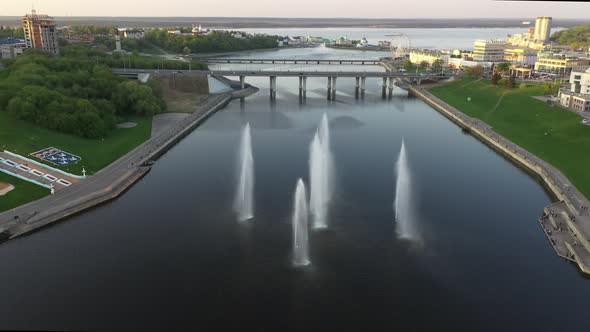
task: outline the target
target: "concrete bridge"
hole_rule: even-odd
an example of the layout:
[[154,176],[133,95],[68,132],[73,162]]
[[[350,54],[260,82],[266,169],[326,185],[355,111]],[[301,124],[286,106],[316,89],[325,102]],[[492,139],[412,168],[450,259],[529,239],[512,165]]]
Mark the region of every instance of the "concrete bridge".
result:
[[349,59],[256,59],[234,58],[197,58],[195,60],[209,64],[317,64],[352,65],[382,65],[380,60]]
[[327,100],[335,100],[337,88],[336,85],[338,78],[355,78],[355,98],[364,98],[365,94],[365,86],[366,78],[382,78],[382,97],[392,96],[396,78],[408,82],[414,82],[419,85],[422,80],[429,79],[434,79],[436,80],[448,78],[450,76],[438,74],[424,74],[406,73],[387,71],[302,71],[298,70],[292,71],[288,70],[284,71],[273,70],[265,71],[260,70],[256,71],[240,70],[196,70],[192,71],[182,70],[146,70],[112,69],[115,74],[129,78],[133,78],[148,73],[162,73],[180,75],[201,75],[224,76],[235,76],[239,77],[240,87],[242,89],[246,88],[245,77],[269,77],[270,95],[271,100],[276,99],[276,82],[278,77],[299,77],[299,98],[306,99],[306,85],[308,77],[318,77],[327,78]]

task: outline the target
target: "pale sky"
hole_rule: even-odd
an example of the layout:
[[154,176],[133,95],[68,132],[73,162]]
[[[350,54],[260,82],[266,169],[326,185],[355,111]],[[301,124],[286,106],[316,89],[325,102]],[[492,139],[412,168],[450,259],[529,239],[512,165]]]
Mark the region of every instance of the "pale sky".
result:
[[538,16],[551,16],[555,18],[589,18],[590,3],[504,2],[489,0],[356,0],[200,0],[0,0],[0,15],[19,16],[29,12],[33,3],[38,13],[56,16],[141,16],[220,17],[269,17],[336,18],[483,18],[487,17],[502,18],[532,18]]

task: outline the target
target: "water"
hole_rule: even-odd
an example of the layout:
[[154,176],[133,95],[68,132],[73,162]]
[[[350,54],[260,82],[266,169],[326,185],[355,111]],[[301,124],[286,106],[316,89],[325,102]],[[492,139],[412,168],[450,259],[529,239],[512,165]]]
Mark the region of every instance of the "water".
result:
[[[590,282],[579,274],[575,266],[557,257],[536,221],[550,199],[539,183],[421,101],[396,88],[392,100],[381,100],[381,79],[367,79],[366,99],[354,99],[354,79],[339,79],[337,100],[326,101],[326,79],[308,78],[306,103],[299,104],[297,78],[277,78],[277,101],[269,102],[268,78],[246,78],[262,90],[242,103],[237,100],[215,114],[156,162],[150,173],[120,198],[41,231],[0,245],[0,314],[0,330],[184,330],[201,331],[222,330],[307,331],[315,327],[341,331],[499,331],[516,330],[586,332]],[[309,232],[309,255],[313,263],[304,269],[293,269],[292,227],[293,187],[299,177],[309,184],[309,145],[325,112],[330,122],[330,145],[338,175],[330,206],[329,231]],[[392,170],[403,138],[412,175],[412,198],[424,246],[416,248],[411,242],[397,238],[393,204],[396,176]],[[234,203],[236,188],[236,154],[246,122],[251,125],[255,180],[255,222],[237,224]],[[364,57],[365,53],[340,53],[342,57]],[[260,54],[280,56],[283,51]]]
[[254,217],[254,164],[253,160],[251,136],[250,124],[246,123],[242,132],[239,154],[239,176],[236,193],[235,204],[235,209],[239,221],[243,221],[248,220]]
[[301,178],[297,180],[296,187],[294,194],[293,207],[292,227],[293,237],[293,264],[296,266],[305,266],[310,265],[308,241],[308,215],[309,213],[307,205],[307,198],[305,184]]
[[396,171],[397,175],[396,180],[396,192],[394,204],[396,225],[396,230],[399,237],[416,241],[420,241],[420,238],[413,210],[412,191],[412,185],[410,167],[408,163],[404,141],[402,140],[401,146],[396,166]]
[[310,185],[311,189],[310,198],[310,211],[313,216],[313,224],[316,229],[328,228],[328,217],[329,205],[332,197],[333,183],[333,160],[330,148],[330,138],[328,118],[325,113],[322,117],[321,123],[310,145]]

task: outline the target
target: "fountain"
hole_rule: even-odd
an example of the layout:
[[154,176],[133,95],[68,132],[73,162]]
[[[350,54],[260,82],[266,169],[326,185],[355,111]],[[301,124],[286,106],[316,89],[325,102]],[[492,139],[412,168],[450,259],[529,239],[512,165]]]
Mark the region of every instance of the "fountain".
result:
[[401,147],[397,163],[397,172],[396,195],[394,203],[396,226],[396,230],[399,238],[404,238],[412,240],[419,240],[419,234],[416,225],[411,202],[411,177],[404,143],[402,139]]
[[239,153],[240,157],[239,172],[239,176],[234,206],[239,221],[243,221],[248,220],[254,217],[254,203],[253,199],[254,179],[254,170],[251,139],[250,126],[248,122],[242,131],[240,149]]
[[293,237],[293,264],[296,266],[305,266],[310,264],[308,242],[308,211],[305,184],[301,178],[299,178],[296,185],[294,200],[294,208],[292,221]]
[[328,227],[328,211],[332,193],[333,161],[330,149],[330,138],[327,114],[324,114],[319,128],[316,132],[310,146],[310,211],[313,217],[313,227],[319,229]]

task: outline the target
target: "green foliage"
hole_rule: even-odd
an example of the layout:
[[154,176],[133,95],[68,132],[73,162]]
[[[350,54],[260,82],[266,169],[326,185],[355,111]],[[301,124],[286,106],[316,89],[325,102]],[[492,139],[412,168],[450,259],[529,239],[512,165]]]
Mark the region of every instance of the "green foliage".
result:
[[407,71],[413,71],[417,68],[416,67],[410,60],[405,60],[403,63],[403,68]]
[[[582,151],[590,151],[590,127],[581,124],[581,117],[571,112],[547,104],[532,97],[540,94],[542,87],[530,86],[524,89],[507,90],[500,88],[494,88],[485,80],[477,82],[473,80],[463,79],[430,89],[433,94],[470,116],[480,119],[493,127],[495,131],[548,162],[562,171],[586,197],[590,197],[590,173],[587,166],[590,162],[590,155]],[[473,97],[471,102],[465,101],[468,96]],[[500,104],[498,102],[503,94]]]
[[0,26],[0,39],[13,38],[24,39],[24,31],[22,27],[18,27]]
[[149,56],[144,56],[136,54],[123,54],[114,52],[112,56],[107,54],[103,51],[85,45],[77,44],[70,44],[60,50],[63,57],[71,58],[75,58],[81,61],[91,62],[104,65],[110,68],[154,69],[186,70],[190,69],[197,70],[206,70],[209,68],[205,64],[195,61],[188,62],[180,61],[164,60],[160,58]]
[[495,72],[492,74],[491,83],[493,86],[497,86],[499,82],[502,78],[501,74],[497,73],[499,72]]
[[581,48],[590,46],[590,25],[582,25],[584,26],[579,26],[568,29],[563,30],[553,33],[550,39],[562,45],[568,45],[574,48]]
[[504,62],[503,63],[499,63],[496,67],[496,70],[501,73],[508,73],[510,69],[510,63]]
[[206,35],[183,35],[171,34],[165,29],[154,29],[146,32],[145,39],[155,45],[171,52],[179,54],[184,52],[187,48],[193,53],[201,53],[222,52],[274,48],[278,47],[277,40],[278,36],[258,35],[249,35],[244,38],[236,38],[231,35],[235,32],[221,31],[214,31]]
[[509,89],[514,89],[516,84],[516,81],[514,76],[510,76],[506,84],[506,87]]
[[444,60],[440,59],[435,59],[437,60],[434,60],[431,67],[433,72],[441,72],[443,69],[444,64]]
[[527,88],[527,84],[526,83],[522,83],[519,85],[519,89],[524,90],[528,89]]
[[484,72],[484,68],[480,65],[477,65],[473,67],[467,67],[465,68],[465,72],[469,78],[480,78],[482,77]]
[[9,67],[9,76],[0,81],[0,110],[6,110],[16,118],[50,129],[87,138],[97,138],[104,137],[114,128],[117,116],[137,115],[150,116],[163,110],[163,102],[159,96],[153,92],[149,85],[123,79],[114,75],[108,67],[83,57],[76,58],[66,57],[53,58],[33,51],[20,56]]
[[424,70],[428,68],[429,64],[427,61],[422,61],[418,66],[418,67],[420,70]]

